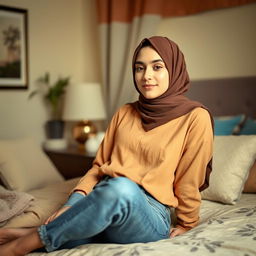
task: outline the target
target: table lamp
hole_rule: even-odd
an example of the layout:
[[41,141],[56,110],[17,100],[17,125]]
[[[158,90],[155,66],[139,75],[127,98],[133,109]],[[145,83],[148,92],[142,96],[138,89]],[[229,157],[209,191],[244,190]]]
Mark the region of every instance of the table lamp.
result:
[[63,115],[63,119],[67,121],[78,121],[78,123],[74,126],[73,131],[73,138],[79,143],[79,148],[84,149],[84,145],[87,139],[91,137],[96,135],[97,131],[96,127],[91,120],[102,120],[106,118],[106,114],[103,102],[101,88],[100,84],[96,83],[82,83],[75,85],[70,85],[67,90],[64,105]]

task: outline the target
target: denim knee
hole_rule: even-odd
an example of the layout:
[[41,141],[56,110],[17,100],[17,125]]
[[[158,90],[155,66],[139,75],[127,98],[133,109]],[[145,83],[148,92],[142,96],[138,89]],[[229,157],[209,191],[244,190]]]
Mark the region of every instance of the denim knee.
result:
[[138,185],[134,182],[127,178],[123,177],[118,177],[114,178],[111,178],[99,185],[106,186],[106,190],[105,188],[102,196],[103,196],[105,200],[113,200],[118,199],[129,200],[133,201],[133,200],[137,195],[140,190]]

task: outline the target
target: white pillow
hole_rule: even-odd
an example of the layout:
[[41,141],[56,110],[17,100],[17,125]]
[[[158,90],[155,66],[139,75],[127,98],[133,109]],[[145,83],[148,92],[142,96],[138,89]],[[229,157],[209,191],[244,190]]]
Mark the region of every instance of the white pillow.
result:
[[9,190],[10,189],[20,191],[28,191],[32,189],[36,189],[42,187],[51,183],[60,182],[65,179],[62,177],[43,151],[40,144],[36,143],[32,138],[23,138],[25,139],[11,140],[4,140],[0,141],[0,177],[3,182]]
[[211,174],[210,179],[209,187],[201,193],[203,199],[221,202],[227,204],[235,204],[240,198],[242,191],[250,170],[256,158],[256,135],[242,135],[238,136],[215,136],[214,141],[213,164],[213,169]]

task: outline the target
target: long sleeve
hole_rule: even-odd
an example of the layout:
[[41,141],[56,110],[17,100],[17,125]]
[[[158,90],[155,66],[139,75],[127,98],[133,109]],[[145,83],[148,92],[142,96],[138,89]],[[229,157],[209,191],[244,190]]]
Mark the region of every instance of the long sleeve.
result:
[[127,104],[120,108],[113,118],[106,132],[105,137],[98,151],[92,167],[73,190],[82,190],[88,195],[105,174],[112,177],[126,177],[143,187],[148,192],[161,203],[176,208],[178,220],[178,225],[185,229],[189,229],[197,225],[199,218],[199,211],[201,199],[199,189],[204,182],[206,171],[206,167],[212,156],[212,151],[213,137],[210,117],[207,111],[202,108],[197,108],[187,114],[149,131],[145,131],[142,126],[140,117],[136,110],[131,105]]
[[188,134],[187,139],[184,143],[184,150],[175,173],[174,188],[174,193],[178,200],[178,205],[176,209],[177,221],[177,226],[187,230],[191,229],[198,224],[201,199],[199,188],[204,182],[206,173],[206,167],[212,156],[213,139],[213,135],[210,117],[207,111],[201,111],[200,115],[196,115],[188,130]]
[[113,117],[107,129],[103,140],[98,149],[95,159],[94,159],[92,168],[81,178],[77,185],[72,191],[72,192],[76,190],[81,190],[85,192],[88,194],[92,191],[93,187],[100,181],[103,175],[99,170],[102,165],[110,161],[111,154],[113,149],[115,133],[118,122],[119,116],[119,112],[117,112]]

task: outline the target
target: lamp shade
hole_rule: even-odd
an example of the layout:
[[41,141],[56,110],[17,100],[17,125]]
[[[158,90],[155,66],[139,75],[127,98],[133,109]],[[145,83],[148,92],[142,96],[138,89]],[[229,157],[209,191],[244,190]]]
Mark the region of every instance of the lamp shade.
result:
[[90,120],[101,120],[106,118],[106,114],[103,102],[103,99],[100,84],[94,83],[81,83],[83,84],[72,85],[67,89],[63,113],[63,119],[67,121]]

